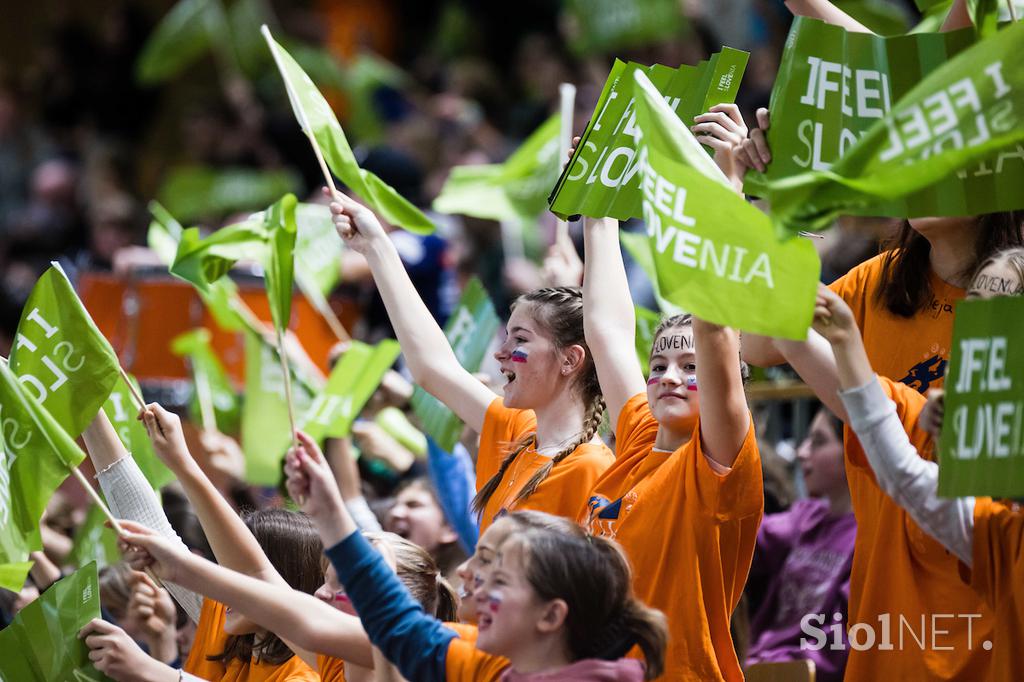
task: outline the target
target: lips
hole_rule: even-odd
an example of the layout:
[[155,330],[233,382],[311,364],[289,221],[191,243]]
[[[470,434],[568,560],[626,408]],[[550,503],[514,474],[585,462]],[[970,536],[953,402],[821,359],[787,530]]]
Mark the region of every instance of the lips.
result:
[[688,400],[688,396],[684,392],[674,391],[669,391],[659,395],[659,399],[672,398],[676,398],[684,400]]
[[493,624],[493,617],[490,613],[479,610],[477,612],[477,627],[480,632],[487,630]]

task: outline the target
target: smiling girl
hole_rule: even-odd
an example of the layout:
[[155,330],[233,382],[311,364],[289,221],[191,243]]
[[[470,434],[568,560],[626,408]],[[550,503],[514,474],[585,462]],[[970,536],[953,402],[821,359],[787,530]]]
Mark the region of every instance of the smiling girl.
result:
[[373,212],[343,194],[333,194],[331,208],[337,230],[348,245],[366,257],[415,382],[442,401],[471,428],[481,434],[477,465],[477,494],[473,507],[481,514],[480,529],[482,533],[503,510],[534,509],[573,519],[589,488],[614,457],[596,435],[604,408],[594,366],[584,338],[582,294],[578,289],[563,287],[540,289],[521,296],[514,305],[507,327],[508,336],[495,355],[507,380],[500,398],[460,365],[445,336],[424,305],[404,269],[396,249]]

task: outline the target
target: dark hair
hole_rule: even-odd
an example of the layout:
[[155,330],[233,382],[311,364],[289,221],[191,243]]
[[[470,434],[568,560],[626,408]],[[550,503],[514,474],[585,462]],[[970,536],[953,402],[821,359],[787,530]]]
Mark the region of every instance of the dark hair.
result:
[[420,546],[393,533],[387,532],[367,532],[363,535],[374,544],[387,543],[394,554],[396,562],[396,573],[409,592],[423,607],[426,612],[432,614],[439,620],[449,622],[457,620],[458,598],[454,589],[441,574],[437,565],[429,553]]
[[[656,341],[661,334],[670,329],[677,327],[688,326],[692,326],[693,320],[692,314],[686,313],[663,317],[655,329],[652,336],[652,343]],[[740,364],[741,378],[744,384],[748,382],[750,375],[749,365],[743,360],[741,355],[739,359]]]
[[573,661],[590,658],[617,660],[622,658],[635,646],[639,646],[646,662],[645,680],[662,675],[668,635],[665,617],[662,613],[643,604],[633,595],[631,569],[618,544],[603,537],[586,535],[580,527],[573,525],[571,530],[554,530],[538,527],[525,528],[501,545],[503,554],[511,547],[522,546],[526,579],[541,601],[559,599],[566,603],[568,610],[565,621],[566,642]]
[[[925,237],[913,229],[909,221],[904,221],[895,237],[886,244],[879,284],[874,293],[875,300],[883,305],[895,316],[910,318],[930,304],[933,293],[929,276],[931,246]],[[1021,212],[1010,211],[980,215],[975,218],[976,235],[973,250],[974,258],[959,276],[968,277],[978,269],[979,264],[995,252],[1011,247],[1024,245],[1021,230]]]
[[[323,584],[322,544],[319,534],[311,520],[305,514],[279,509],[268,509],[249,513],[243,519],[273,566],[289,585],[293,589],[312,594]],[[229,635],[221,654],[208,656],[208,660],[226,662],[236,658],[247,664],[255,653],[262,661],[274,665],[280,665],[291,659],[294,653],[279,637],[269,631],[257,646],[255,640],[256,634]]]
[[[577,438],[566,446],[534,473],[512,502],[527,499],[545,479],[553,467],[573,453],[578,446],[591,440],[599,429],[604,413],[605,407],[594,362],[584,337],[582,290],[578,287],[551,287],[534,290],[517,298],[512,307],[525,303],[530,304],[534,318],[550,336],[556,348],[560,349],[575,345],[581,345],[585,351],[584,365],[576,380],[576,387],[586,408],[583,421],[583,429]],[[473,512],[481,513],[498,487],[506,471],[519,455],[536,442],[536,433],[529,433],[511,447],[510,452],[503,460],[498,470],[479,491],[472,501]]]
[[[1024,287],[1024,247],[1011,247],[993,254],[979,264],[971,277],[971,281],[968,287],[973,286],[974,281],[983,270],[994,263],[1005,261],[1006,265],[1010,267],[1014,271],[1018,278],[1021,287]],[[1021,293],[1020,288],[1016,291],[1012,292],[1008,292],[1008,295],[1016,295]]]

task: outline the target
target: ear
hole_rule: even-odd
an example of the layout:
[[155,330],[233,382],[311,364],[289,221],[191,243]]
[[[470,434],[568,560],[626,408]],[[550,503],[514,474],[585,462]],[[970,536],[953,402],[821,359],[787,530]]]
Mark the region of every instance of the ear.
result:
[[569,376],[582,367],[586,358],[586,351],[580,344],[574,344],[563,350],[560,372],[563,376]]
[[537,624],[537,630],[544,634],[551,634],[556,632],[564,627],[568,612],[568,607],[566,602],[561,599],[553,599],[544,606]]
[[443,526],[439,541],[440,545],[448,545],[457,542],[459,538],[457,532],[447,522]]

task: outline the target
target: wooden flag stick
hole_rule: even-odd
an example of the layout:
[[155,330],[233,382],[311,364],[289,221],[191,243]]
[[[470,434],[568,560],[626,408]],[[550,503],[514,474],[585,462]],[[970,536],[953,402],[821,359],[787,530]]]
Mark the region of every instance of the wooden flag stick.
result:
[[211,387],[210,388],[209,378],[205,371],[201,372],[196,371],[195,363],[190,363],[194,382],[196,389],[196,394],[200,409],[200,420],[204,431],[216,431],[217,427],[216,416]]
[[309,302],[318,313],[322,317],[338,340],[345,342],[352,340],[350,336],[345,329],[340,320],[334,312],[327,300],[315,285],[307,286],[303,286],[300,282],[299,287],[303,294]]
[[1018,20],[1015,4],[1014,0],[1007,0],[1007,3],[1012,23],[1013,22],[1017,22]]
[[[571,147],[576,89],[572,83],[561,83],[559,87],[560,101],[560,129],[558,153],[558,160],[560,163],[566,153]],[[556,235],[555,243],[564,242],[568,235],[568,223],[563,220],[557,220]]]
[[146,405],[142,397],[127,374],[123,367],[122,368],[119,363],[118,367],[121,377],[127,386],[137,406],[140,410],[144,409]]
[[284,345],[284,338],[281,330],[275,326],[278,350],[284,378],[285,394],[291,433],[292,448],[297,450],[298,446],[292,396],[290,372]]

